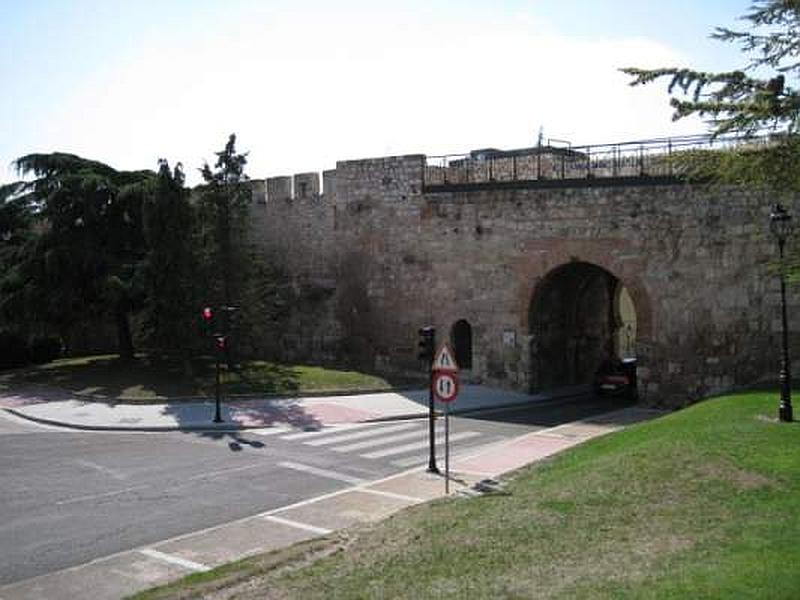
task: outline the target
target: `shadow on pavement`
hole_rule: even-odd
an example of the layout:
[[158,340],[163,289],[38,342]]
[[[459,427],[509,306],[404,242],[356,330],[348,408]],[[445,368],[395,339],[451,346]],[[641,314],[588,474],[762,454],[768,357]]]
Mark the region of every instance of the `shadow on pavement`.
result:
[[[256,449],[265,447],[263,443],[247,436],[245,432],[234,428],[246,427],[267,428],[288,426],[299,431],[315,431],[324,427],[322,422],[297,401],[289,399],[271,399],[267,400],[240,402],[222,402],[220,412],[224,423],[235,429],[213,429],[216,425],[213,420],[215,412],[215,405],[213,401],[195,405],[169,404],[163,406],[162,415],[172,417],[185,434],[219,441],[228,439],[228,446],[231,451],[238,452],[247,447]],[[208,424],[209,429],[203,429],[204,422]]]
[[601,397],[591,393],[585,393],[580,395],[560,398],[545,402],[538,401],[513,407],[479,411],[462,415],[466,418],[487,421],[532,425],[548,428],[557,426],[568,422],[580,420],[588,424],[620,425],[629,424],[631,417],[620,414],[607,414],[619,409],[637,406],[635,402],[619,397]]

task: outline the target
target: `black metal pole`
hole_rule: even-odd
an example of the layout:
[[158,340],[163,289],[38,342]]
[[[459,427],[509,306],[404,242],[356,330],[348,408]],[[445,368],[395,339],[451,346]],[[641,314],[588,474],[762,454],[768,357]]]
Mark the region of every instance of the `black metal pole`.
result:
[[445,404],[445,494],[449,496],[450,461],[449,456],[449,402]]
[[439,474],[440,472],[436,464],[435,445],[435,416],[434,405],[433,382],[433,378],[432,361],[429,365],[429,428],[429,462],[427,470],[430,473],[434,473]]
[[781,306],[782,320],[782,353],[781,368],[779,377],[780,387],[779,421],[789,422],[793,421],[793,413],[791,401],[791,385],[790,364],[788,348],[788,325],[786,301],[784,251],[785,239],[779,239],[780,273]]
[[218,423],[222,422],[221,409],[221,392],[220,369],[220,352],[217,348],[215,353],[216,361],[216,370],[215,393],[215,411],[214,422]]

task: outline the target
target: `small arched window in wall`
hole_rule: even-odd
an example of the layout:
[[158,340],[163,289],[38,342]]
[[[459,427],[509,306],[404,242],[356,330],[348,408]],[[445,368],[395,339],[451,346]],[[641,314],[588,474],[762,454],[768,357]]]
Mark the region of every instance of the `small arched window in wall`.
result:
[[468,321],[462,319],[455,322],[452,327],[450,336],[454,351],[457,364],[460,369],[468,370],[472,369],[472,328]]

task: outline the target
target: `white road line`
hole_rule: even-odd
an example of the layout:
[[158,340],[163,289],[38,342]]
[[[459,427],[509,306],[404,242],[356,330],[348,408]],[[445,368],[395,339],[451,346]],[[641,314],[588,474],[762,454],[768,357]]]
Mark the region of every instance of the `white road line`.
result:
[[[427,447],[429,443],[427,439],[420,442],[416,442],[360,455],[361,457],[373,459],[389,456]],[[468,431],[450,435],[450,442],[471,438],[482,435],[478,432]],[[436,444],[443,443],[444,438],[436,438]]]
[[291,527],[303,530],[322,535],[326,535],[332,533],[332,530],[319,527],[271,515],[262,516],[263,519],[285,525]]
[[286,433],[294,430],[290,427],[282,426],[274,426],[265,428],[248,430],[248,433],[252,433],[261,436],[268,436]]
[[376,439],[372,439],[343,446],[337,447],[331,447],[334,452],[350,452],[372,447],[390,444],[400,441],[408,440],[416,438],[421,438],[426,434],[421,430],[417,430],[411,432],[387,436]]
[[426,500],[421,498],[386,491],[367,488],[362,488],[358,490],[360,492],[383,496],[400,500],[407,501],[415,503],[420,503]]
[[391,461],[394,466],[404,467],[423,466],[428,464],[428,458],[423,456],[416,454],[408,458]]
[[332,433],[336,431],[342,431],[365,426],[361,423],[353,423],[351,424],[335,425],[318,430],[302,431],[288,435],[283,436],[279,439],[289,441],[307,438],[311,438]]
[[214,471],[202,473],[185,478],[185,481],[191,481],[216,477],[230,473],[252,469],[262,467],[270,467],[269,462],[262,462],[256,463]]
[[331,433],[331,437],[325,437],[322,439],[314,439],[305,443],[310,446],[321,446],[334,444],[339,442],[343,442],[381,435],[392,432],[401,431],[420,426],[416,423],[403,423],[401,424],[372,428],[363,431],[359,431],[343,435],[338,435],[335,433]]
[[62,505],[66,505],[83,502],[85,501],[111,497],[124,494],[134,490],[147,488],[151,487],[151,484],[144,484],[121,489],[119,490],[103,493],[82,496],[60,501],[55,502],[55,505],[61,506]]
[[148,548],[138,550],[139,553],[152,558],[183,567],[190,570],[198,572],[209,571],[210,567],[181,557],[165,553],[149,548]]
[[278,466],[312,474],[353,484],[354,485],[361,485],[367,483],[367,481],[362,479],[334,471],[318,468],[300,463],[290,462],[279,462]]
[[74,461],[77,464],[105,474],[119,481],[123,481],[128,479],[127,475],[120,471],[99,464],[88,460],[78,459]]

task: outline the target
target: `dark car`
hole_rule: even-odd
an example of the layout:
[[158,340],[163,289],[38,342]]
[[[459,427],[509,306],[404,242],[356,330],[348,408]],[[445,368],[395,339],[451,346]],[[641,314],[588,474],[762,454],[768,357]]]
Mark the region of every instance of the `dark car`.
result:
[[635,359],[629,359],[624,361],[617,359],[606,359],[599,367],[594,377],[593,386],[597,395],[606,396],[624,396],[634,399],[636,394],[635,367]]

